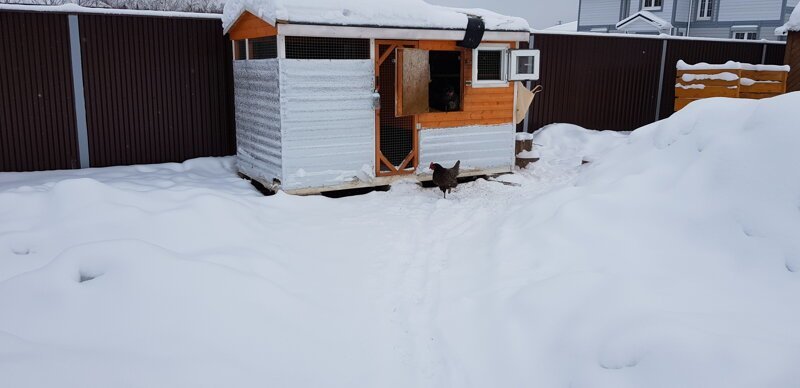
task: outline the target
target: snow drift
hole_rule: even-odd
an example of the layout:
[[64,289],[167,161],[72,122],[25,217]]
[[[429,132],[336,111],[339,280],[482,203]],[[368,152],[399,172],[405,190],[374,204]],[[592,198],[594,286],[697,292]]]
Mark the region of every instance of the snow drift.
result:
[[235,176],[230,159],[203,159],[187,163],[67,172],[0,175],[0,375],[6,385],[17,387],[195,387],[199,386],[384,387],[710,387],[795,386],[800,377],[796,364],[800,353],[800,183],[798,176],[800,136],[795,119],[800,93],[765,100],[711,99],[694,102],[671,118],[626,134],[589,131],[570,125],[554,125],[535,133],[540,159],[530,171],[462,185],[443,201],[437,191],[405,182],[387,192],[335,200],[321,197],[260,196]]

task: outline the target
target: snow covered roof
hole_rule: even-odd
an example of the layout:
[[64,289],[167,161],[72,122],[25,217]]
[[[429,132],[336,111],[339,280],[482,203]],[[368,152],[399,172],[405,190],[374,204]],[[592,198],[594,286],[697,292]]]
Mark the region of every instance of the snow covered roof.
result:
[[800,6],[796,6],[789,20],[785,25],[780,27],[775,30],[775,34],[779,36],[783,35],[787,35],[789,31],[800,31]]
[[573,32],[578,31],[578,21],[573,21],[575,22],[571,22],[553,26],[545,29],[545,30],[554,31],[568,31]]
[[617,30],[625,30],[632,26],[637,20],[648,24],[660,31],[667,31],[673,28],[672,24],[648,11],[641,11],[622,20],[618,23],[616,25]]
[[223,15],[223,28],[227,31],[246,10],[274,26],[279,21],[291,23],[307,24],[354,26],[371,26],[413,28],[448,29],[461,30],[467,29],[468,15],[482,16],[487,31],[527,31],[531,28],[523,18],[501,15],[484,9],[461,9],[432,5],[422,0],[339,0],[335,1],[323,0],[230,0],[225,5]]

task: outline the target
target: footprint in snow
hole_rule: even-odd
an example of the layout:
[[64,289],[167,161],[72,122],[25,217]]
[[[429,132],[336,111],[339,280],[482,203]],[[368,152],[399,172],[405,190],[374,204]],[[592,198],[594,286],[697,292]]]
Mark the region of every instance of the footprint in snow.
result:
[[11,248],[12,253],[16,255],[22,256],[29,255],[33,253],[33,250],[29,248],[17,247],[15,248]]

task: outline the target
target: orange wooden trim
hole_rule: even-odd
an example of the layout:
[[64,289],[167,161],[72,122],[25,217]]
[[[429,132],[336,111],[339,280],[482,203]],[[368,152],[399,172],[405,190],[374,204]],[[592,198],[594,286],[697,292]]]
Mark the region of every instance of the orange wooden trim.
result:
[[245,11],[229,30],[230,40],[236,40],[249,39],[262,37],[273,36],[277,36],[277,28],[268,23],[249,12]]
[[381,162],[385,164],[385,166],[389,168],[392,172],[398,172],[398,170],[379,150],[379,157]]
[[397,169],[399,170],[403,170],[406,169],[407,165],[412,161],[415,155],[414,152],[414,150],[412,150],[409,154],[403,161]]
[[386,50],[386,51],[382,56],[379,52],[380,57],[377,63],[377,66],[380,67],[391,54],[393,50],[398,46],[393,44]]

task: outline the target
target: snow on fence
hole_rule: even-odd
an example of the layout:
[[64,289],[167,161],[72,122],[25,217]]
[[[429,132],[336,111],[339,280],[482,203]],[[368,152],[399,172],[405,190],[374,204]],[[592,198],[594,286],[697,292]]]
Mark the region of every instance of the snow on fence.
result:
[[677,71],[675,83],[675,111],[679,111],[692,102],[700,99],[717,97],[760,99],[777,96],[786,92],[786,83],[789,70],[789,66],[743,64],[736,62],[729,62],[719,65],[713,65],[705,63],[690,65],[683,61],[679,61],[676,67]]
[[553,123],[570,123],[589,128],[607,130],[631,130],[668,117],[674,112],[676,66],[679,60],[696,63],[701,61],[723,63],[729,61],[774,65],[783,65],[786,46],[783,42],[746,41],[635,35],[549,32],[533,31],[530,44],[542,52],[540,81],[529,83],[530,89],[541,84],[545,90],[533,103],[524,128],[531,132]]

